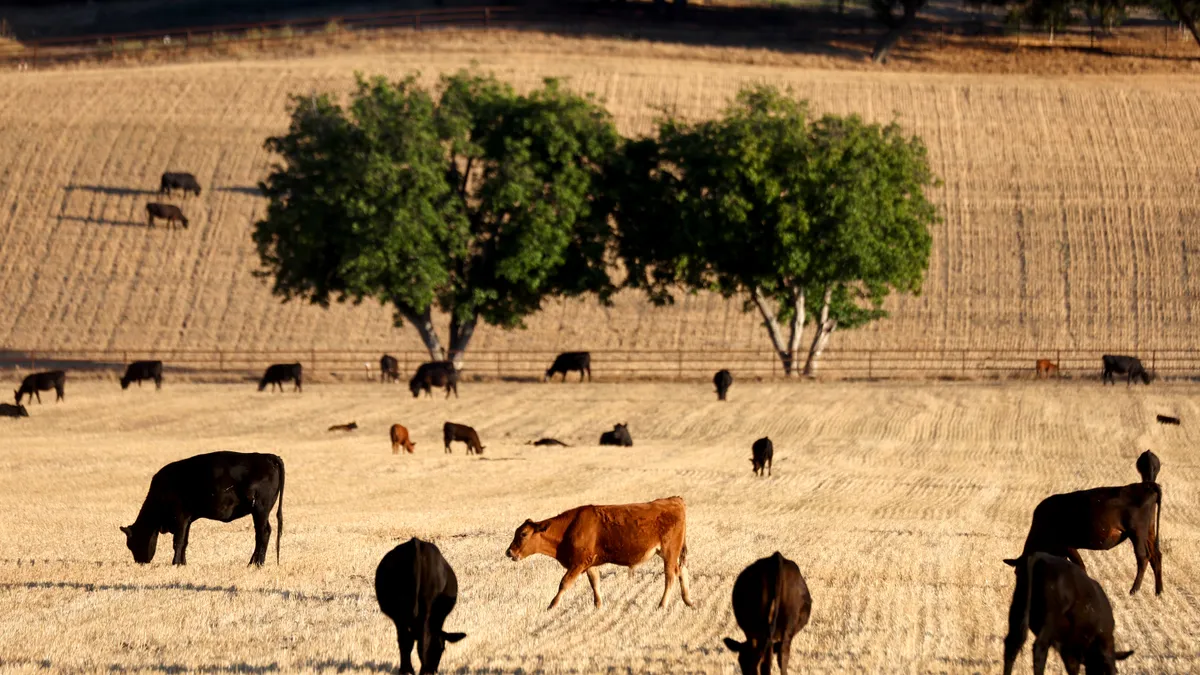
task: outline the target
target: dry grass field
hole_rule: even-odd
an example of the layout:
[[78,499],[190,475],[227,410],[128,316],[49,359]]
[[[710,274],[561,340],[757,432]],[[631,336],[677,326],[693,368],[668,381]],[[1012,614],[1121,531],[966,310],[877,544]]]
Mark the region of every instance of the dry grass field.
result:
[[[427,78],[474,63],[525,89],[546,76],[566,77],[571,86],[603,97],[624,133],[647,133],[664,105],[694,119],[716,114],[743,83],[765,81],[789,86],[819,111],[858,112],[872,120],[897,119],[928,143],[934,168],[946,183],[932,195],[943,209],[924,295],[891,302],[894,317],[869,328],[835,336],[833,347],[1142,349],[1199,346],[1195,305],[1200,292],[1196,230],[1200,217],[1200,158],[1193,150],[1200,123],[1200,79],[1188,74],[1064,78],[907,72],[814,70],[762,51],[762,59],[720,60],[725,52],[614,41],[533,40],[527,48],[520,35],[497,33],[423,39],[384,51],[297,59],[0,74],[0,344],[8,348],[214,349],[416,349],[420,343],[409,329],[393,329],[388,308],[282,306],[252,274],[258,263],[248,233],[264,205],[253,189],[272,161],[262,148],[263,139],[284,129],[287,96],[317,90],[348,91],[354,70],[398,76],[419,68]],[[755,316],[741,313],[740,302],[704,295],[685,298],[676,307],[654,310],[637,294],[624,294],[610,310],[589,301],[550,304],[521,331],[480,330],[471,347],[478,349],[739,349],[764,347],[767,341]],[[193,224],[185,233],[147,229],[144,210],[164,170],[191,170],[207,189],[182,203]]]
[[[1104,389],[1094,384],[925,384],[734,385],[729,403],[718,404],[706,385],[464,385],[461,400],[412,399],[399,386],[312,386],[302,394],[257,394],[252,386],[177,385],[121,392],[114,382],[69,385],[66,403],[30,406],[31,419],[0,421],[0,670],[7,672],[387,672],[398,663],[393,629],[374,604],[373,569],[386,550],[414,535],[436,541],[459,575],[461,599],[447,626],[469,636],[448,649],[444,673],[734,673],[734,661],[719,640],[737,634],[729,600],[734,577],[750,562],[777,549],[798,562],[815,597],[812,621],[795,642],[793,663],[804,673],[998,673],[1013,575],[1000,560],[1019,552],[1034,504],[1049,493],[1136,481],[1134,457],[1148,447],[1162,458],[1165,593],[1155,598],[1151,582],[1132,598],[1127,593],[1135,568],[1131,545],[1083,555],[1114,604],[1119,649],[1136,649],[1122,673],[1200,672],[1200,467],[1195,458],[1198,389],[1192,385]],[[196,523],[185,568],[171,567],[168,537],[151,566],[135,566],[116,527],[133,521],[154,471],[169,461],[214,449],[277,452],[287,465],[282,563],[246,569],[253,542],[250,521]],[[663,581],[661,568],[647,563],[631,579],[620,567],[602,570],[603,609],[593,609],[586,582],[575,585],[555,611],[545,611],[562,571],[545,556],[512,564],[503,554],[518,524],[586,503],[623,503],[676,494],[686,497],[693,610],[674,597],[666,610],[656,608]],[[445,419],[472,424],[487,447],[481,458],[442,454],[439,429]],[[748,446],[764,434],[777,446],[773,478],[751,476]],[[393,421],[409,425],[418,444],[413,456],[392,456],[386,430]],[[627,419],[637,445],[628,449],[595,447],[599,432]],[[546,449],[523,444],[544,434],[578,446]],[[1162,427],[1152,421],[1157,412],[1181,415],[1183,427]],[[361,429],[351,435],[326,433],[328,425],[354,420]],[[1028,644],[1017,672],[1031,670]]]

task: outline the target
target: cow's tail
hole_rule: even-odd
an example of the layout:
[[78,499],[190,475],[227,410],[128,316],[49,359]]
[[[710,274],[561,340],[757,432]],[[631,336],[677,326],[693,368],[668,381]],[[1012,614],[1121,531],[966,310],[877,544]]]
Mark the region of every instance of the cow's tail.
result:
[[775,566],[775,580],[773,592],[768,605],[768,630],[769,628],[768,640],[773,640],[776,633],[777,624],[783,589],[784,557],[776,550],[771,559]]
[[1029,616],[1032,598],[1035,556],[1023,554],[1022,558],[1012,562],[1024,566],[1024,574],[1017,572],[1012,604],[1010,608],[1008,633],[1005,639],[1005,671],[1006,675],[1011,672],[1012,665],[1024,644],[1029,628]]
[[688,550],[686,540],[683,544],[679,558],[679,565],[681,568],[686,567],[687,563],[687,556]]
[[1157,483],[1151,483],[1157,496],[1156,515],[1156,520],[1154,533],[1155,551],[1161,551],[1161,534],[1160,525],[1163,496],[1161,488]]
[[276,516],[277,522],[276,544],[277,564],[279,564],[280,558],[280,554],[281,540],[283,532],[283,523],[282,512],[284,497],[285,473],[284,465],[281,458],[276,457],[279,473],[279,486],[278,503]]

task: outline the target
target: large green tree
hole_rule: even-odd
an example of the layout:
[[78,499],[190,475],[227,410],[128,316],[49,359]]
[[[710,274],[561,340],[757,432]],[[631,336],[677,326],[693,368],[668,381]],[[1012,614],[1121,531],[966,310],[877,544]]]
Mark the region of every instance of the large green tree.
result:
[[881,304],[891,291],[919,291],[932,244],[928,228],[938,217],[924,191],[935,183],[920,139],[905,136],[897,125],[867,125],[855,116],[810,119],[806,105],[764,85],[743,90],[720,119],[692,124],[668,118],[660,124],[658,137],[629,143],[613,176],[620,176],[614,213],[620,234],[620,253],[628,272],[627,285],[645,290],[654,303],[670,303],[678,289],[717,291],[727,297],[743,297],[745,310],[757,309],[786,373],[791,374],[799,364],[805,325],[815,325],[804,369],[810,374],[835,328],[852,328],[885,315]]
[[[605,169],[621,141],[607,112],[593,99],[571,93],[552,80],[525,96],[489,76],[460,72],[442,79],[438,95],[420,87],[414,75],[397,82],[359,77],[348,107],[339,106],[329,94],[294,97],[288,134],[267,139],[266,147],[280,159],[260,188],[270,200],[265,218],[255,225],[254,237],[266,276],[273,279],[273,292],[287,300],[301,298],[316,304],[373,299],[393,307],[396,325],[408,321],[418,332],[433,359],[461,359],[478,322],[515,329],[549,297],[594,292],[606,300],[613,290],[604,261],[611,235],[606,212],[596,204]],[[449,355],[432,317],[435,307],[449,314]]]

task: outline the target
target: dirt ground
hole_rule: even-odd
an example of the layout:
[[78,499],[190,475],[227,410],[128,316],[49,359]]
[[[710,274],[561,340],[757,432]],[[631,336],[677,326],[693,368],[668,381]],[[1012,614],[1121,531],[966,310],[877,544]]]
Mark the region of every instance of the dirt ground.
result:
[[[1019,552],[1033,507],[1049,493],[1136,481],[1136,454],[1150,447],[1162,458],[1165,593],[1155,598],[1151,582],[1129,597],[1135,566],[1131,545],[1083,555],[1115,606],[1117,648],[1137,650],[1121,673],[1200,672],[1200,509],[1200,466],[1195,459],[1198,386],[1102,387],[1094,383],[734,384],[728,403],[717,403],[709,385],[626,384],[462,385],[462,399],[412,399],[402,386],[312,384],[301,394],[259,394],[252,385],[167,385],[123,391],[113,382],[68,383],[66,402],[29,405],[31,418],[0,422],[0,670],[7,672],[387,672],[398,664],[394,632],[375,604],[371,581],[382,554],[413,535],[435,541],[459,574],[460,600],[446,627],[469,635],[447,651],[443,673],[734,673],[734,660],[720,638],[737,635],[729,599],[734,578],[748,563],[778,550],[798,562],[814,597],[812,621],[795,642],[792,663],[803,673],[998,672],[1013,574],[1000,560]],[[135,566],[117,528],[133,521],[154,471],[169,461],[215,449],[278,452],[287,467],[281,563],[246,569],[254,541],[249,520],[195,525],[186,568],[172,568],[166,539],[151,566]],[[664,611],[656,607],[663,581],[661,567],[603,568],[600,588],[607,604],[596,611],[585,583],[577,584],[554,612],[545,610],[563,570],[545,556],[513,564],[502,553],[524,518],[545,518],[580,504],[642,501],[670,495],[686,498],[693,610],[674,597]],[[446,420],[474,425],[487,448],[482,458],[443,454],[439,429]],[[749,445],[764,434],[776,444],[773,477],[751,475]],[[394,421],[409,426],[417,442],[415,456],[392,456],[386,430]],[[627,449],[596,447],[599,433],[627,420],[636,445]],[[524,443],[542,436],[557,436],[572,448],[534,448]],[[352,434],[327,433],[328,425],[353,421],[361,428]],[[1156,425],[1157,412],[1182,417],[1179,428]],[[1017,672],[1030,673],[1028,644]]]

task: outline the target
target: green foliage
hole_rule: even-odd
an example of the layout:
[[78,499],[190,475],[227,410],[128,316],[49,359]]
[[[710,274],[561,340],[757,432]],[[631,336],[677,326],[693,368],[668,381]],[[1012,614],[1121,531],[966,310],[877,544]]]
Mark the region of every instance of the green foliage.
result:
[[[567,92],[553,81],[525,96],[490,77],[463,72],[443,78],[439,98],[419,86],[414,75],[397,82],[360,78],[349,106],[343,108],[326,95],[293,98],[289,133],[266,140],[266,147],[282,159],[260,188],[270,201],[265,219],[255,225],[254,239],[267,276],[274,278],[273,291],[287,300],[300,297],[327,307],[330,301],[376,299],[394,306],[397,324],[406,318],[423,331],[432,307],[451,313],[451,350],[464,350],[476,320],[514,328],[549,295],[599,292],[605,299],[612,290],[602,258],[610,236],[604,211],[594,207],[609,159],[620,141],[608,114],[593,100]],[[439,357],[436,337],[423,334],[432,355]]]

